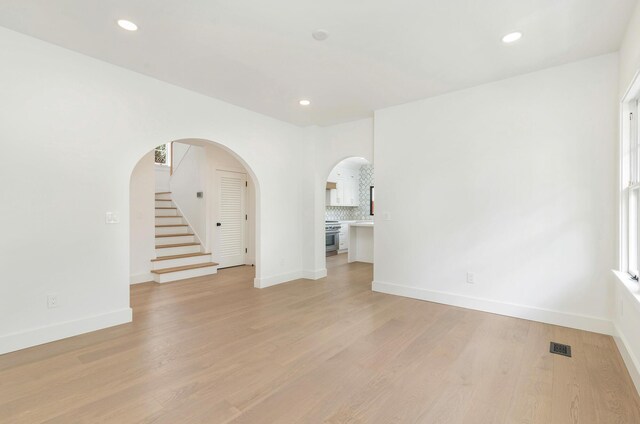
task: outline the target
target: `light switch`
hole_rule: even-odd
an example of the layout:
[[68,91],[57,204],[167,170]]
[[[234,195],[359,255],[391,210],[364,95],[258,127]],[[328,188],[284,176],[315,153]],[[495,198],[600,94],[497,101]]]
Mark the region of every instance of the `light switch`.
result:
[[105,220],[106,224],[116,224],[120,223],[119,216],[117,212],[108,212],[107,211]]

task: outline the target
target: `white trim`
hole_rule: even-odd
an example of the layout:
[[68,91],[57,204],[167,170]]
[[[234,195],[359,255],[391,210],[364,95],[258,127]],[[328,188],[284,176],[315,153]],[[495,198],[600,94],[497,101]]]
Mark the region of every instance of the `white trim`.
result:
[[615,325],[615,330],[617,334],[613,336],[615,342],[626,366],[638,394],[640,394],[640,362],[635,356],[630,348],[626,337],[617,325]]
[[629,159],[625,160],[628,151],[632,151],[630,143],[637,144],[638,138],[638,117],[631,122],[627,119],[630,113],[634,113],[638,116],[638,100],[640,97],[640,70],[635,74],[625,93],[620,100],[619,108],[620,118],[618,153],[618,173],[619,177],[618,198],[618,226],[619,230],[618,241],[618,267],[623,270],[629,270],[631,266],[629,256],[630,248],[629,233],[630,235],[629,212],[629,199],[631,191],[629,185],[630,179],[635,176],[629,175],[638,164],[633,165]]
[[316,280],[327,276],[327,269],[325,268],[314,270],[309,270],[297,271],[273,276],[260,278],[254,278],[254,288],[265,288],[291,281],[301,279]]
[[625,92],[622,96],[620,100],[622,102],[631,97],[633,97],[637,95],[636,93],[632,95],[632,91],[635,87],[636,81],[640,81],[640,70],[638,70],[634,75],[631,81]]
[[423,300],[455,306],[540,322],[610,335],[615,335],[614,324],[608,320],[590,316],[561,312],[529,306],[496,301],[488,299],[469,297],[456,294],[400,285],[384,282],[374,281],[371,286],[373,291]]
[[304,270],[302,274],[305,279],[315,280],[323,278],[327,276],[327,271],[326,267],[321,269],[315,270]]
[[627,295],[625,296],[633,306],[636,309],[637,313],[640,313],[640,283],[633,281],[628,273],[615,270],[611,270],[619,283],[622,287],[622,291]]
[[265,288],[291,281],[303,278],[303,271],[296,271],[294,272],[267,277],[259,278],[258,277],[254,278],[254,288]]
[[144,273],[130,276],[130,285],[138,284],[148,282],[153,282],[153,274],[149,273]]
[[629,342],[628,336],[623,333],[621,326],[622,322],[636,319],[640,311],[640,285],[631,279],[627,273],[619,271],[613,270],[614,278],[617,280],[615,289],[616,293],[615,297],[616,301],[621,301],[626,305],[630,305],[635,311],[625,310],[624,315],[622,313],[622,305],[616,307],[616,312],[614,322],[616,333],[614,337],[616,344],[626,366],[637,391],[640,395],[640,361],[634,352]]
[[61,322],[24,331],[0,336],[0,354],[7,353],[50,342],[110,327],[131,322],[132,320],[132,308],[125,308],[102,314],[91,316],[76,320]]

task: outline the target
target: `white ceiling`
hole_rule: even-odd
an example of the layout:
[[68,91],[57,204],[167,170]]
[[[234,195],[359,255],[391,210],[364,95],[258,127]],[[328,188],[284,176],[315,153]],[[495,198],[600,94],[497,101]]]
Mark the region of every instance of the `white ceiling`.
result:
[[[635,0],[302,0],[0,0],[0,25],[204,94],[298,125],[326,125],[370,116],[374,110],[617,50],[633,7]],[[502,45],[501,36],[514,30],[523,31],[524,37],[514,45]],[[140,30],[133,33],[122,30],[114,23],[122,17],[138,24]],[[319,27],[331,33],[327,41],[317,42],[311,36],[311,32]],[[300,107],[297,101],[302,98],[311,99],[312,106]]]

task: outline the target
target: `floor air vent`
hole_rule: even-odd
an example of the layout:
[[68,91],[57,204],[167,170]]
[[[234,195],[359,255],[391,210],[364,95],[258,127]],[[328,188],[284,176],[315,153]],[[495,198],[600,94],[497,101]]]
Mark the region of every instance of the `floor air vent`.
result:
[[571,357],[571,346],[558,343],[554,342],[550,342],[550,352],[554,354],[562,355],[564,356]]

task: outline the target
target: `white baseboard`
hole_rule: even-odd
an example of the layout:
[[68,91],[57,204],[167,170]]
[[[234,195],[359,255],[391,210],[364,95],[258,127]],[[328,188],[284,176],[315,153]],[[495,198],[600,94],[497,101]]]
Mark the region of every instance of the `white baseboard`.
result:
[[637,391],[640,395],[640,363],[630,348],[626,337],[619,327],[615,325],[615,329],[617,334],[613,336],[617,346]]
[[303,276],[302,278],[313,280],[315,280],[323,278],[327,276],[327,271],[326,267],[321,269],[315,270],[304,270],[303,272]]
[[372,285],[372,290],[378,292],[423,300],[508,316],[572,328],[615,336],[614,324],[609,320],[583,315],[561,312],[523,305],[500,302],[488,299],[469,297],[451,293],[436,291],[384,282],[374,281]]
[[0,336],[0,354],[3,354],[54,341],[90,332],[122,324],[127,323],[132,321],[132,308],[126,308],[107,313],[88,317],[76,320],[58,323],[36,328],[21,332]]
[[131,285],[148,282],[152,282],[153,280],[153,275],[150,273],[142,273],[144,274],[131,275],[130,278],[130,283]]
[[274,276],[259,278],[254,278],[254,287],[259,288],[265,288],[294,280],[303,278],[303,271],[298,271]]

